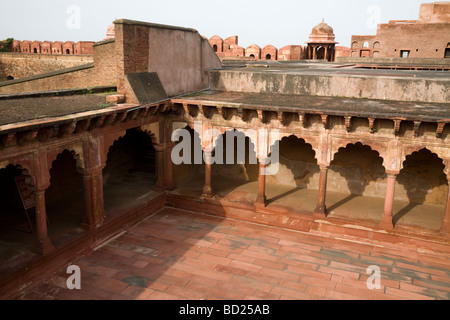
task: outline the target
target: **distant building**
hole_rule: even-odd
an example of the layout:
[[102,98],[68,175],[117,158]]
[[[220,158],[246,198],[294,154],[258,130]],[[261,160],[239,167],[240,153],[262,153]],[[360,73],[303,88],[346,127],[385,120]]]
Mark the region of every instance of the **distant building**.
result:
[[421,4],[419,20],[392,20],[387,23],[378,25],[377,35],[356,35],[352,36],[351,53],[351,57],[366,57],[375,58],[379,57],[398,58],[450,58],[450,1]]

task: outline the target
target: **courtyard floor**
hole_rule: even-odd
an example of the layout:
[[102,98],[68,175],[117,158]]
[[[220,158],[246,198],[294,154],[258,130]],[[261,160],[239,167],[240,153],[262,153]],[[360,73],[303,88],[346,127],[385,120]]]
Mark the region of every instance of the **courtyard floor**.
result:
[[[415,299],[450,299],[450,255],[396,245],[379,243],[375,245],[368,240],[354,242],[318,234],[310,234],[218,217],[171,208],[164,208],[114,239],[72,263],[81,268],[81,290],[68,290],[65,284],[69,275],[64,267],[51,277],[37,284],[16,298],[24,300],[98,299],[105,300],[137,299],[142,300],[214,300],[253,300],[258,299],[271,300],[336,299],[340,300],[357,299]],[[381,289],[369,290],[367,286],[368,275],[367,268],[374,265],[381,269]]]

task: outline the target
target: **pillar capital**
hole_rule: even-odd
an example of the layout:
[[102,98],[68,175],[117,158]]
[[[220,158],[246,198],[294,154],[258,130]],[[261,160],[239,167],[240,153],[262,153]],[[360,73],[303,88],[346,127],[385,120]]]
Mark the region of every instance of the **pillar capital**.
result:
[[395,178],[399,175],[400,171],[392,170],[386,170],[386,175],[387,173],[388,177]]

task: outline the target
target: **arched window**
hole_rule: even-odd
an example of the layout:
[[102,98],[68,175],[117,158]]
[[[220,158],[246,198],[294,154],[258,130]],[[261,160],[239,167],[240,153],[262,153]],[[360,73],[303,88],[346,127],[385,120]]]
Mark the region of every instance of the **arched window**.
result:
[[14,77],[10,75],[8,76],[7,77],[8,82],[10,80],[14,80]]
[[66,54],[70,54],[70,50],[68,49],[66,49]]
[[269,54],[266,55],[266,60],[271,60],[271,55]]
[[369,42],[367,41],[366,40],[363,44],[363,48],[369,48]]
[[216,51],[217,53],[218,49],[217,45],[214,44],[213,49],[215,53]]
[[358,49],[358,41],[357,43],[356,41],[352,43],[352,49]]
[[34,53],[38,53],[37,48],[34,48],[33,51]]
[[374,41],[373,48],[376,49],[380,49],[381,47],[380,42],[376,41],[375,43]]
[[253,54],[250,55],[251,58],[255,58],[255,55]]

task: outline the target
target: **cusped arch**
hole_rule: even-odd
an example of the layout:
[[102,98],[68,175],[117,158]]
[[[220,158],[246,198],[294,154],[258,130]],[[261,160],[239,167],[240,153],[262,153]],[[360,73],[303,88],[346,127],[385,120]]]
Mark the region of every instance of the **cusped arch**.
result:
[[218,140],[222,135],[226,135],[227,132],[231,132],[235,131],[235,132],[244,134],[245,138],[249,138],[250,142],[254,147],[254,152],[258,153],[257,152],[258,144],[258,136],[257,131],[252,129],[232,128],[215,128],[212,130],[219,130],[213,133],[212,141],[210,146],[212,146],[211,150],[213,150],[216,148]]
[[315,154],[314,153],[314,157],[318,162],[319,160],[317,156],[318,156],[320,150],[319,147],[318,140],[311,137],[304,136],[296,134],[287,134],[282,136],[271,144],[269,147],[269,153],[273,152],[274,149],[276,145],[281,143],[283,139],[288,139],[291,137],[295,137],[300,140],[304,140],[305,144],[311,146],[311,147]]
[[55,150],[48,158],[48,169],[51,170],[58,159],[59,156],[61,155],[66,151],[72,154],[76,164],[76,169],[78,173],[83,174],[85,173],[85,169],[84,155],[82,150],[78,150],[71,148],[60,147],[57,151]]
[[153,146],[157,146],[158,144],[158,140],[156,134],[149,129],[138,128],[136,129],[139,133],[140,132],[144,133],[150,137],[152,142]]
[[54,162],[57,161],[58,156],[62,154],[65,150],[66,151],[70,152],[73,156],[76,162],[76,167],[78,172],[83,173],[84,173],[85,169],[84,151],[82,146],[73,146],[69,147],[65,146],[62,146],[62,147],[55,149],[50,152],[47,153],[48,169],[50,170],[53,166]]
[[[350,140],[340,143],[333,143],[331,149],[330,158],[330,162],[332,162],[335,158],[336,154],[342,149],[344,149],[351,145],[362,144],[360,145],[365,146],[370,147],[371,151],[377,152],[379,157],[382,159],[382,164],[386,171],[387,165],[386,161],[388,160],[387,153],[387,147],[383,147],[383,146],[375,142],[371,141],[362,142],[357,139],[349,141]],[[382,151],[384,148],[385,152]]]
[[431,146],[425,147],[415,146],[417,147],[411,147],[406,149],[402,154],[400,169],[401,171],[404,167],[404,165],[408,158],[415,155],[424,150],[428,151],[433,155],[431,156],[436,156],[438,159],[442,161],[443,167],[443,171],[450,183],[449,175],[450,177],[450,159],[446,159],[443,155],[441,151]]

